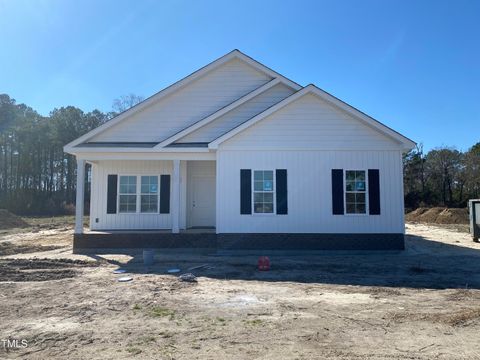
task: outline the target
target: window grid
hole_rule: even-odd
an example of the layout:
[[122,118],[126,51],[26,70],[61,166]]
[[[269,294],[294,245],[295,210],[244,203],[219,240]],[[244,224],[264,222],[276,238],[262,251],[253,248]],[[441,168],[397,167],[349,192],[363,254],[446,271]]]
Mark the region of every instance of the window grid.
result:
[[140,210],[143,213],[154,213],[158,212],[158,176],[141,176],[141,177]]
[[253,170],[253,207],[254,213],[259,214],[269,214],[274,213],[274,195],[275,191],[274,182],[274,174],[273,170]]
[[137,176],[120,176],[119,193],[119,213],[135,213],[137,208],[136,204],[137,200]]
[[159,175],[119,175],[118,196],[118,213],[158,213],[159,205]]
[[366,193],[367,192],[366,185],[366,170],[345,170],[345,194],[346,214],[366,214],[367,210]]

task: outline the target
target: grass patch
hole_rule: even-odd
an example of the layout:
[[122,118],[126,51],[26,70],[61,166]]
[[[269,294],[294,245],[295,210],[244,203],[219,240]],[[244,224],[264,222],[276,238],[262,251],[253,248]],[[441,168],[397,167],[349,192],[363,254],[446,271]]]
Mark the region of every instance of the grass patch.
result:
[[264,324],[264,322],[260,319],[255,319],[253,320],[244,320],[244,322],[248,325],[256,326],[260,326]]
[[175,311],[167,308],[159,307],[153,307],[150,311],[151,316],[156,317],[169,317],[172,321],[175,316]]
[[153,336],[143,336],[145,337],[141,337],[139,342],[147,344],[153,342],[157,341],[155,340],[157,339]]
[[135,310],[141,310],[141,306],[139,304],[135,304],[132,309]]
[[131,354],[133,355],[137,355],[141,353],[142,351],[142,350],[136,347],[130,347],[126,348],[126,351]]

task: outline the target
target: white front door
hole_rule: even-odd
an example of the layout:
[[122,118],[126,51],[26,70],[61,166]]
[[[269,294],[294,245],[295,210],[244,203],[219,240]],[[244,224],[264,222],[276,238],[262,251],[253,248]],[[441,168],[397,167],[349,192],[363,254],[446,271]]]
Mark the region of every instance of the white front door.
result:
[[190,212],[191,218],[190,223],[190,227],[215,227],[215,196],[216,192],[215,185],[215,176],[202,176],[204,175],[196,176],[195,175],[190,177],[191,182],[191,190],[192,192],[190,198],[191,203],[190,206]]

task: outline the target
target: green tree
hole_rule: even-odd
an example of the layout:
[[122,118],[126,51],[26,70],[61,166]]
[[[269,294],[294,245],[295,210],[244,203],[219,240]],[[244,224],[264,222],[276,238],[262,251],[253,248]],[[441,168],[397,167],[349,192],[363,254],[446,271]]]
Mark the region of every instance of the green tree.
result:
[[23,104],[18,104],[7,95],[3,93],[0,97],[0,207],[4,207],[21,214],[41,214],[62,212],[65,206],[74,202],[75,197],[76,167],[75,158],[63,152],[63,146],[67,143],[107,121],[109,116],[97,110],[87,113],[79,109],[71,106],[53,110],[48,117],[42,117],[31,108]]

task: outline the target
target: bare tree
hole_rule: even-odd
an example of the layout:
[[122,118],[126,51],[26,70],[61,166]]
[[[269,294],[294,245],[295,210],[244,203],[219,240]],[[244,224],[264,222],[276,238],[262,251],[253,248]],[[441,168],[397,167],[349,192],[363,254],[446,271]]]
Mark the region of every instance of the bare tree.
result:
[[466,184],[470,193],[471,197],[478,198],[480,195],[480,142],[471,147],[465,155],[466,179]]
[[[463,168],[463,154],[454,148],[443,147],[434,149],[429,152],[426,157],[427,171],[431,188],[441,197],[441,203],[445,206],[450,206],[454,205],[454,198],[453,193],[458,184],[460,177],[459,175]],[[462,197],[463,195],[463,180],[462,182]]]
[[123,95],[118,98],[114,99],[112,106],[113,112],[116,114],[118,114],[129,109],[130,108],[144,100],[144,97],[131,93],[127,95]]

